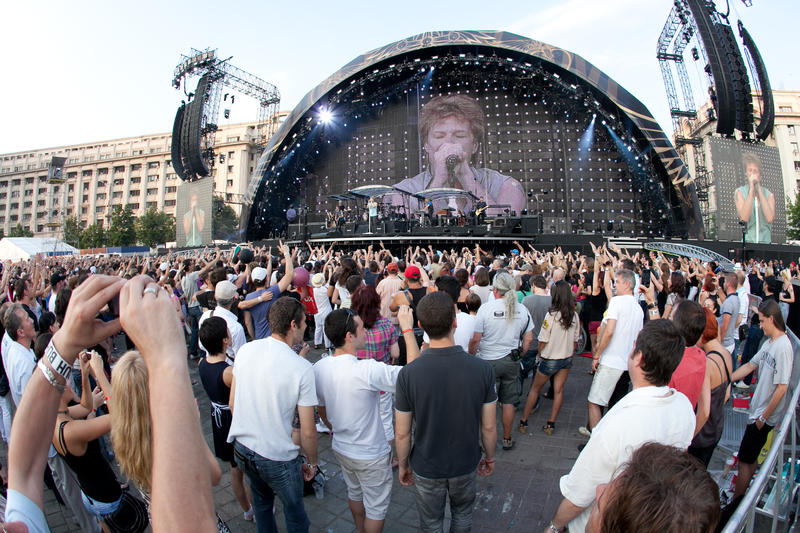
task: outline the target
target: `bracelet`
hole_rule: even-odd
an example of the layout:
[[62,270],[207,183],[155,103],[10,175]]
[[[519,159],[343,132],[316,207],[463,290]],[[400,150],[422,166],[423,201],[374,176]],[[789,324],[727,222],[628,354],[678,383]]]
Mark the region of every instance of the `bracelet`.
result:
[[72,372],[72,365],[67,364],[58,352],[51,339],[45,350],[45,355],[53,370],[63,377],[68,382]]
[[65,384],[62,384],[57,380],[56,375],[51,368],[47,366],[44,362],[44,360],[40,359],[37,365],[42,372],[46,380],[62,395],[65,389]]
[[549,525],[549,529],[554,533],[562,533],[563,529],[563,528],[560,529],[555,526],[551,521]]
[[409,329],[402,330],[401,333],[403,335],[409,332],[413,332],[413,328],[409,328]]
[[496,463],[495,462],[495,460],[491,460],[484,458],[484,462],[490,464]]

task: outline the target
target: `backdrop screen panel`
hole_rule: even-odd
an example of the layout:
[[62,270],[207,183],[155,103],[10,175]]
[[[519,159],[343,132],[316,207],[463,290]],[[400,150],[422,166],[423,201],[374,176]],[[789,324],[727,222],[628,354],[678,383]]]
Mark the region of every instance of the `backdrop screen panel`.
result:
[[[333,112],[329,120],[315,127],[328,140],[325,152],[315,158],[313,173],[306,174],[296,207],[308,206],[309,221],[320,220],[338,204],[332,197],[366,185],[389,185],[414,193],[437,187],[465,189],[483,198],[490,207],[489,215],[530,212],[543,214],[544,231],[597,231],[610,225],[643,231],[641,220],[655,220],[661,212],[645,213],[642,207],[663,204],[664,191],[649,185],[631,171],[632,159],[621,153],[620,141],[582,104],[551,89],[546,96],[533,87],[502,87],[500,83],[491,87],[466,88],[449,94],[458,96],[457,102],[449,102],[445,86],[410,92],[404,101],[385,103],[377,115],[361,118]],[[380,199],[384,210],[393,206],[413,214],[424,206],[418,197],[393,193]],[[457,200],[445,198],[435,201],[436,211],[449,207],[468,214],[474,206],[475,198]],[[450,176],[442,162],[448,155],[455,155],[458,163]],[[448,110],[457,109],[456,120],[448,120]],[[435,113],[425,106],[441,106]],[[350,202],[363,206],[366,199]]]
[[749,243],[785,243],[786,221],[785,202],[779,152],[777,148],[760,144],[746,143],[732,139],[712,137],[708,139],[713,172],[714,183],[716,188],[718,237],[724,240],[741,240],[745,230],[745,241]]
[[194,182],[185,182],[178,186],[176,204],[176,246],[181,247],[202,246],[210,244],[212,240],[212,227],[213,213],[212,209],[213,189],[213,178],[207,177]]

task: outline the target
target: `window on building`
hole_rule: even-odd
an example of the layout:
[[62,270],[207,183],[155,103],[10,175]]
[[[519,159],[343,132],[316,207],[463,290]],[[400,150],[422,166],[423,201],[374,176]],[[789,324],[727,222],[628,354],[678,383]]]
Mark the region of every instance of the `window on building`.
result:
[[170,187],[166,187],[166,193],[175,193],[177,188],[178,187],[172,186],[168,186]]
[[32,217],[33,216],[29,213],[24,213],[22,219],[24,221],[29,221]]
[[797,142],[791,142],[790,145],[791,146],[793,155],[798,156],[796,155],[800,155],[800,149]]
[[46,200],[38,200],[36,205],[41,207],[46,205]]
[[794,168],[795,172],[800,172],[800,161],[796,161],[798,160],[794,161]]
[[106,186],[107,182],[104,180],[100,180],[99,182],[98,180],[96,187],[99,188],[103,188]]
[[795,135],[795,126],[793,125],[787,125],[787,130],[790,135]]
[[25,184],[33,184],[34,182],[34,178],[32,177],[28,177],[26,178],[25,179]]
[[227,172],[229,173],[233,172],[233,167],[232,165],[228,165],[227,168]]
[[21,184],[21,180],[19,179],[13,179],[12,182],[12,186],[19,186]]
[[136,184],[141,183],[141,177],[133,177],[129,180],[132,184]]
[[228,179],[227,182],[227,187],[232,187],[233,185],[233,181],[232,179]]
[[105,193],[100,193],[102,194],[97,194],[96,197],[97,200],[105,200],[107,196]]
[[117,192],[113,192],[112,197],[114,199],[118,199],[122,198],[122,192],[120,191],[115,191]]
[[120,173],[124,172],[125,168],[123,164],[122,166],[117,166],[113,167],[113,172],[116,173]]
[[165,206],[169,207],[177,205],[175,200],[166,200],[164,203]]
[[109,169],[107,167],[105,168],[99,168],[98,171],[98,175],[106,175],[109,173]]
[[81,175],[85,177],[90,176],[92,176],[93,171],[91,170],[83,170]]
[[68,192],[73,192],[74,190],[74,184],[69,184],[68,187]]
[[24,208],[30,208],[32,205],[32,201],[25,201],[23,204]]
[[147,194],[150,195],[154,195],[158,193],[158,189],[156,188],[148,188],[147,190]]
[[34,191],[31,189],[26,189],[24,193],[24,196],[27,197],[33,196]]
[[135,190],[131,190],[130,192],[130,196],[133,197],[137,197],[139,196],[141,191],[137,189]]
[[791,113],[792,111],[792,107],[790,106],[779,106],[779,112],[784,113]]
[[103,207],[105,206],[96,206],[95,211],[95,213],[103,213],[105,208]]
[[42,232],[43,230],[43,225],[37,225],[37,232]]
[[85,206],[84,205],[81,209],[81,214],[87,214],[88,210],[89,209]]
[[142,166],[140,163],[135,163],[137,164],[131,164],[131,171],[136,171],[140,170]]
[[240,137],[238,136],[231,136],[226,138],[226,142],[238,142],[240,139]]
[[83,183],[83,191],[88,191],[89,189],[89,183]]
[[14,214],[9,216],[9,220],[12,222],[17,222],[18,220],[18,215]]
[[132,210],[137,210],[140,208],[140,204],[138,203],[132,203],[130,204],[129,204]]
[[149,162],[148,164],[148,168],[151,169],[159,168],[160,163],[158,162]]

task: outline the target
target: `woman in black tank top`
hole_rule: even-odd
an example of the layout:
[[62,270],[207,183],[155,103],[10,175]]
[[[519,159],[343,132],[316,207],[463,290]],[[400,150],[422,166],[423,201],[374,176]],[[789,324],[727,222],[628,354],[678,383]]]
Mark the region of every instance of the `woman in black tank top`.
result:
[[[111,415],[103,415],[88,419],[76,418],[91,411],[94,406],[88,378],[90,371],[105,392],[112,390],[103,369],[103,361],[97,353],[93,352],[89,364],[89,353],[83,352],[80,356],[82,376],[82,400],[79,406],[68,407],[68,402],[75,396],[69,388],[62,394],[52,441],[57,452],[76,475],[85,507],[102,522],[106,530],[113,532],[137,533],[145,530],[149,523],[146,508],[142,501],[122,489],[111,466],[103,455],[98,439],[111,430]],[[104,393],[94,396],[102,398]]]

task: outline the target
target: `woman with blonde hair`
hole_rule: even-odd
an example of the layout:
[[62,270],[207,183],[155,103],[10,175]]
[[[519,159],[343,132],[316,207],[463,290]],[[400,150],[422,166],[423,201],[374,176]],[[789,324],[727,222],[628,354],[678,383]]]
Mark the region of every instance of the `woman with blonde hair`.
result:
[[[116,457],[122,471],[135,485],[147,502],[149,511],[150,494],[152,486],[153,442],[149,400],[149,377],[147,368],[144,360],[138,351],[127,351],[118,361],[113,370],[108,403],[110,410],[114,415],[111,420],[111,437]],[[206,445],[207,466],[212,485],[217,485],[221,478],[221,468]],[[218,531],[222,533],[230,531],[217,514]]]

